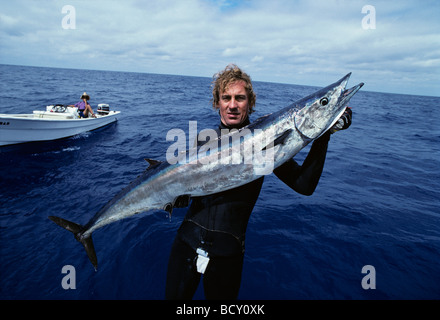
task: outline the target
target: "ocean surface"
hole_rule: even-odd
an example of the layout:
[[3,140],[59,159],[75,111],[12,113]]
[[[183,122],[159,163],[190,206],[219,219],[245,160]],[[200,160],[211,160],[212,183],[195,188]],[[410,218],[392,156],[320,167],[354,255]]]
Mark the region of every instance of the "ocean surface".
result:
[[[90,102],[95,111],[98,103],[108,103],[112,110],[122,111],[117,123],[106,128],[57,141],[0,148],[0,299],[163,299],[170,247],[187,209],[175,209],[171,218],[164,212],[146,213],[105,226],[92,234],[100,266],[96,273],[82,248],[72,235],[48,220],[53,214],[83,225],[117,193],[148,167],[144,158],[165,160],[165,152],[172,142],[166,140],[166,133],[175,127],[188,132],[189,121],[197,121],[199,130],[217,127],[219,119],[210,102],[210,78],[149,74],[46,68],[0,65],[0,113],[29,113],[54,103],[71,104],[77,102],[85,90],[91,97]],[[309,197],[297,194],[272,175],[267,176],[248,226],[240,299],[440,299],[440,98],[369,92],[367,83],[351,101],[353,124],[348,130],[332,135],[323,174],[315,193]],[[319,89],[307,86],[254,82],[258,105],[250,121],[279,109]],[[63,282],[68,275],[75,289],[63,289]],[[301,163],[308,152],[307,147],[295,157]],[[203,289],[200,285],[194,299],[204,299]],[[62,271],[69,264],[75,271]]]

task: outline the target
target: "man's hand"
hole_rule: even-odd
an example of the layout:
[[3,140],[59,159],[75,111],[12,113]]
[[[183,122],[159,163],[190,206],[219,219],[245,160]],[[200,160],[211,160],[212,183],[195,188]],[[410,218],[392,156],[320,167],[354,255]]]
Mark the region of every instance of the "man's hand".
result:
[[189,195],[180,195],[174,200],[173,207],[179,208],[183,208],[189,206],[190,200],[191,199]]
[[349,108],[348,106],[342,115],[331,129],[329,130],[332,134],[338,131],[348,129],[352,122],[352,111],[350,107]]

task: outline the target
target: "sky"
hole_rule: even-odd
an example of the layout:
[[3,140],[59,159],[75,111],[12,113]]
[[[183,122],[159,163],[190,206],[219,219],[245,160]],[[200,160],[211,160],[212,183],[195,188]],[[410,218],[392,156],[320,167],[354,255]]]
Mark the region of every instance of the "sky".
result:
[[269,0],[38,0],[0,0],[0,64],[5,64],[182,75],[211,77],[230,63],[236,63],[256,81],[309,85],[321,87],[331,84],[349,72],[353,73],[349,85],[365,82],[364,90],[408,94],[440,96],[440,1],[436,0]]

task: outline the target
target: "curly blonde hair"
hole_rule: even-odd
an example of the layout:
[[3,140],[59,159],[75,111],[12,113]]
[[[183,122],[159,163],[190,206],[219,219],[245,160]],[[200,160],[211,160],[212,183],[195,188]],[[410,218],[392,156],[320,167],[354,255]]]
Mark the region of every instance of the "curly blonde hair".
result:
[[242,71],[237,65],[233,64],[229,64],[225,69],[217,73],[213,76],[212,87],[212,96],[213,94],[212,103],[213,107],[215,110],[219,109],[218,105],[220,98],[220,94],[228,89],[231,84],[241,80],[245,83],[245,87],[249,103],[249,114],[253,113],[256,100],[256,95],[254,92],[251,79],[249,75]]

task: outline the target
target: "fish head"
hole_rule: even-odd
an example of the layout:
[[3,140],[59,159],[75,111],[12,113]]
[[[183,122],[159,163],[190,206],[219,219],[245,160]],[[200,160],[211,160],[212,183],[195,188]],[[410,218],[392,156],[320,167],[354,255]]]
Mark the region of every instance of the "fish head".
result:
[[346,89],[346,86],[351,75],[351,72],[338,81],[302,99],[295,104],[296,110],[294,117],[295,128],[307,139],[313,140],[320,136],[333,126],[344,112],[350,99],[363,85],[363,82],[350,89]]

